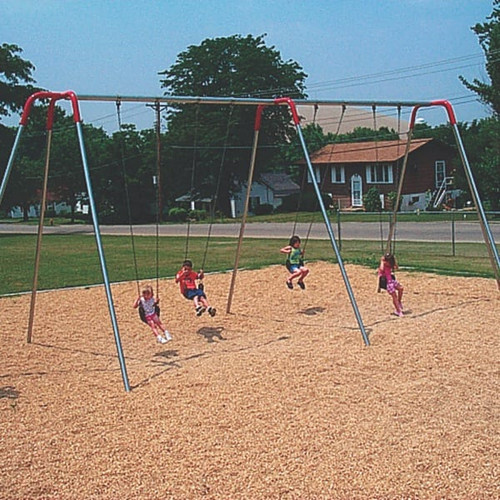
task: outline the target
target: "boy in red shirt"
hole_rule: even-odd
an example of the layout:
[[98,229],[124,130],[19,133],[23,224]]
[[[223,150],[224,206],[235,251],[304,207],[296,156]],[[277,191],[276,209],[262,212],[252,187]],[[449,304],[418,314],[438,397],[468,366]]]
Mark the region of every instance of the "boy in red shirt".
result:
[[188,300],[193,300],[194,305],[197,316],[201,316],[206,310],[213,317],[216,313],[216,309],[209,305],[206,295],[203,290],[198,288],[196,284],[196,280],[201,280],[204,276],[203,269],[198,273],[194,272],[192,268],[192,262],[189,260],[184,260],[181,270],[178,271],[175,278],[175,282],[180,284],[180,293]]

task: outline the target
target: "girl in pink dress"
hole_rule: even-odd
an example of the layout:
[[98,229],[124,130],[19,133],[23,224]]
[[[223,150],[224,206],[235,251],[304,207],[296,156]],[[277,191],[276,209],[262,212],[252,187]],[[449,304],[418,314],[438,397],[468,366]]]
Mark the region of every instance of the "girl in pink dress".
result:
[[396,279],[394,272],[398,267],[394,254],[388,253],[381,258],[379,268],[378,270],[379,288],[385,288],[392,298],[395,309],[395,315],[402,317],[403,315],[403,310],[402,299],[404,288]]

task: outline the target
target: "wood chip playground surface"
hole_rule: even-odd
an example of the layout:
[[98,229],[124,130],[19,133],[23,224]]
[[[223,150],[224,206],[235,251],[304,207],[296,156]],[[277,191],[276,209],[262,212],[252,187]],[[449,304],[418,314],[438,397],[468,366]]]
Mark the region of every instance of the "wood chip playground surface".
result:
[[216,317],[196,317],[191,303],[182,297],[172,279],[160,280],[162,316],[174,338],[170,344],[159,345],[131,306],[137,294],[136,283],[115,284],[112,288],[131,390],[124,390],[103,286],[38,293],[32,345],[25,343],[30,295],[0,298],[1,335],[0,394],[0,499],[199,499],[375,499],[473,499],[500,498],[499,367],[500,296],[494,280],[399,272],[397,277],[405,287],[403,319],[392,315],[391,298],[384,292],[377,295],[375,271],[352,265],[346,267],[372,346],[365,347],[337,265],[312,262],[306,291],[286,289],[284,266],[238,273],[231,315],[225,313],[231,274],[216,274],[205,277],[205,290],[218,311]]

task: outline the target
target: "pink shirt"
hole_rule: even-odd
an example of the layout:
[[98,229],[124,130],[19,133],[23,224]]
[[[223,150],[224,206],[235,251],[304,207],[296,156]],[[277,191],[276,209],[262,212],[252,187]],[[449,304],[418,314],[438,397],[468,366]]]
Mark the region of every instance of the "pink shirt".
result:
[[388,262],[384,261],[383,262],[383,269],[380,269],[380,267],[378,272],[379,276],[385,276],[388,281],[392,279],[391,275],[392,275],[393,270],[391,266]]

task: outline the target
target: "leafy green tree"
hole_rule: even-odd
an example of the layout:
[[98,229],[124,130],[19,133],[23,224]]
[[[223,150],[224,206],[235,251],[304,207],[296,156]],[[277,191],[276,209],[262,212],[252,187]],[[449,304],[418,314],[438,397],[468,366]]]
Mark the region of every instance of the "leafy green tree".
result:
[[[85,202],[87,198],[87,190],[83,172],[81,153],[73,118],[69,116],[65,116],[59,108],[61,116],[57,117],[54,126],[51,152],[50,173],[50,188],[58,201],[64,201],[71,207],[71,221],[74,222],[77,202]],[[110,163],[107,153],[107,145],[110,139],[102,128],[97,128],[90,125],[83,125],[83,133],[86,156],[91,173],[91,178],[95,177],[99,180],[99,175],[102,169],[101,165],[105,166]]]
[[[500,120],[496,117],[490,117],[484,119],[472,122],[463,135],[464,139],[464,146],[467,152],[468,157],[480,195],[487,209],[494,210],[500,210]],[[460,173],[460,187],[465,191],[469,191],[464,175]],[[460,168],[456,173],[464,171]]]
[[480,194],[487,207],[497,211],[500,207],[500,71],[500,0],[493,0],[493,11],[487,18],[487,22],[477,24],[471,28],[478,36],[479,42],[485,54],[486,60],[486,69],[491,83],[485,83],[475,78],[471,83],[461,76],[460,79],[468,89],[474,91],[484,103],[490,105],[493,112],[493,117],[473,122],[469,129],[464,136],[464,141]]
[[[188,191],[214,194],[219,183],[219,210],[229,212],[229,195],[235,184],[243,181],[246,177],[250,158],[256,107],[240,105],[232,107],[225,105],[208,106],[178,105],[167,114],[169,156],[166,177],[170,179],[174,190],[169,193],[171,199]],[[259,37],[234,35],[229,37],[206,39],[198,46],[192,46],[178,55],[176,62],[167,70],[160,73],[163,77],[161,84],[167,95],[211,97],[224,96],[273,98],[283,96],[295,98],[305,97],[304,88],[306,75],[295,61],[282,61],[280,53],[273,47],[267,47],[264,42],[265,34]],[[278,146],[293,137],[294,131],[288,110],[282,106],[271,106],[266,108],[260,135],[256,172],[269,168],[275,160],[279,151]]]
[[20,143],[15,162],[13,166],[2,204],[2,208],[7,211],[16,206],[22,207],[23,215],[23,219],[27,221],[30,206],[39,200],[39,191],[42,186],[42,182],[46,144],[46,106],[34,106],[31,112],[24,134],[23,139]]
[[[1,122],[2,117],[8,116],[12,113],[20,110],[28,96],[34,91],[32,73],[34,67],[32,63],[21,58],[19,54],[23,51],[21,48],[13,44],[2,43],[0,46],[0,173],[2,177],[11,149],[15,134],[14,128],[4,126]],[[11,204],[5,199],[2,205],[4,209]]]
[[22,49],[16,45],[4,43],[0,47],[0,116],[7,116],[22,109],[23,104],[27,98],[35,89],[31,84],[36,81],[32,78],[32,73],[35,68],[31,62],[21,58]]
[[[298,166],[304,159],[304,152],[298,136],[294,136],[289,143],[282,146],[281,153],[284,164],[289,170],[289,174],[295,182],[302,186],[303,182],[304,169]],[[330,134],[324,134],[322,127],[317,124],[311,123],[302,128],[303,137],[309,153],[317,151],[329,143]]]
[[464,77],[460,76],[460,79],[467,88],[477,93],[481,100],[485,103],[490,105],[495,115],[500,117],[500,60],[499,56],[500,52],[500,0],[493,0],[493,10],[490,16],[487,17],[487,22],[477,24],[471,28],[478,36],[480,44],[486,56],[486,69],[490,78],[491,84],[486,83],[476,79],[469,83]]
[[101,164],[94,168],[94,187],[96,204],[100,213],[100,217],[103,222],[124,223],[154,220],[156,195],[152,178],[156,171],[155,158],[155,139],[153,130],[137,131],[133,124],[124,124],[120,131],[114,133],[110,139],[106,142],[105,151],[101,151]]
[[376,130],[368,127],[356,127],[353,131],[344,134],[340,134],[336,137],[332,137],[332,142],[336,142],[340,143],[347,142],[380,141],[387,140],[398,140],[398,134],[394,130],[387,127],[381,127]]

